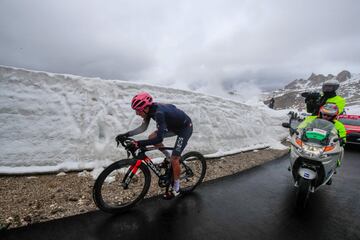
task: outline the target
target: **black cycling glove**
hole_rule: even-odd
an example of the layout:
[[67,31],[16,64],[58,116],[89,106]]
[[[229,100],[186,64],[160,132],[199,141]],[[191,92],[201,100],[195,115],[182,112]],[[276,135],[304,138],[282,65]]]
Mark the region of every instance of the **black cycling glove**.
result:
[[129,136],[129,134],[127,133],[123,133],[125,134],[120,134],[116,136],[115,140],[119,146],[119,143],[125,141]]

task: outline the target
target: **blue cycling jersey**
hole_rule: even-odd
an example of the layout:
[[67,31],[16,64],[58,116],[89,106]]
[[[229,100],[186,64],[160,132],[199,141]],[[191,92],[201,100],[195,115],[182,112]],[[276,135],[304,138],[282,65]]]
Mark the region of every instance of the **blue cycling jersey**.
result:
[[136,135],[146,130],[151,119],[155,120],[157,125],[157,134],[156,138],[152,139],[139,141],[139,146],[143,146],[152,145],[162,142],[164,137],[165,133],[172,132],[179,136],[182,130],[190,126],[191,124],[191,120],[189,116],[184,112],[172,104],[168,104],[154,103],[150,108],[146,118],[143,123],[140,127],[134,130],[129,132],[129,136]]
[[166,104],[154,103],[150,109],[149,113],[149,117],[156,121],[157,125],[158,128],[163,125],[165,129],[172,132],[177,133],[185,127],[187,127],[191,120],[189,116],[181,110],[177,108],[174,105],[170,104]]

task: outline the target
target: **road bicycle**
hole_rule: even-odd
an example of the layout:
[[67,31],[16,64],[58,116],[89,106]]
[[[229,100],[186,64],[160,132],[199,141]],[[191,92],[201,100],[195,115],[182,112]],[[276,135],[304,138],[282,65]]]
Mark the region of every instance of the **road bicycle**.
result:
[[[160,188],[165,188],[167,192],[173,181],[172,177],[173,173],[171,164],[166,161],[160,164],[156,164],[145,154],[147,152],[159,149],[154,147],[145,147],[134,150],[132,143],[133,139],[128,138],[120,142],[127,152],[129,158],[121,160],[115,162],[102,171],[96,180],[93,189],[93,198],[96,205],[100,210],[111,213],[118,213],[130,209],[140,202],[144,198],[148,191],[151,183],[151,174],[150,169],[158,178],[158,184]],[[185,194],[193,191],[204,179],[206,172],[206,162],[204,156],[198,152],[193,151],[185,154],[180,158],[180,164],[181,172],[180,174],[181,194]],[[165,147],[161,149],[171,150],[174,148]]]

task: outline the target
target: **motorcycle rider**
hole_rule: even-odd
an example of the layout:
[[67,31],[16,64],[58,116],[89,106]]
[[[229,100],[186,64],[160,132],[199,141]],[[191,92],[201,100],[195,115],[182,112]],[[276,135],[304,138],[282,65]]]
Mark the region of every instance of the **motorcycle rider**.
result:
[[306,108],[307,112],[308,112],[315,116],[319,114],[320,107],[327,103],[332,103],[336,104],[339,110],[339,115],[344,113],[344,109],[346,104],[346,100],[342,97],[336,94],[336,90],[339,88],[340,84],[338,80],[334,79],[330,79],[330,80],[325,81],[322,86],[322,96],[320,93],[316,92],[305,92],[301,94],[305,98]]
[[[305,118],[303,122],[300,123],[298,127],[300,129],[305,128],[306,126],[312,122],[317,118],[321,118],[329,121],[333,123],[335,128],[338,132],[340,144],[340,146],[344,146],[346,142],[346,130],[344,126],[341,122],[336,119],[339,114],[339,110],[337,105],[334,103],[325,103],[322,107],[321,105],[319,112],[317,116],[309,116]],[[337,163],[338,166],[342,165],[341,164],[340,158]]]
[[148,140],[133,141],[133,145],[134,149],[151,145],[153,145],[158,148],[164,147],[162,142],[164,137],[178,136],[177,137],[174,148],[171,155],[167,150],[161,150],[166,157],[166,159],[170,159],[173,171],[173,183],[171,191],[165,193],[164,198],[166,199],[170,199],[179,195],[180,193],[180,157],[182,152],[186,146],[188,141],[192,134],[193,129],[191,120],[189,116],[181,110],[170,104],[155,103],[149,93],[145,92],[140,92],[132,98],[131,105],[132,109],[136,111],[136,114],[143,118],[143,123],[135,129],[123,134],[119,134],[116,138],[116,141],[119,142],[127,138],[144,132],[147,128],[151,119],[155,120],[157,125],[157,130],[149,135]]
[[330,79],[332,80],[325,81],[322,86],[322,90],[323,94],[320,99],[320,107],[324,105],[326,103],[335,103],[338,108],[339,114],[337,115],[341,115],[344,111],[345,106],[346,104],[346,100],[342,97],[336,94],[336,90],[338,89],[340,84],[338,80],[334,79]]

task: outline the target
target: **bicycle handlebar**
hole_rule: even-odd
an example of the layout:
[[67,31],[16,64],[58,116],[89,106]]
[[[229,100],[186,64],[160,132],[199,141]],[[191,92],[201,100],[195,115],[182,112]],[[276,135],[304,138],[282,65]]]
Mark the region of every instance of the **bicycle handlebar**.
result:
[[[133,144],[132,144],[135,140],[132,138],[127,137],[127,138],[121,141],[119,141],[122,146],[124,147],[128,154],[128,157],[131,153],[134,157],[137,149],[134,149],[132,148]],[[141,152],[144,152],[156,150],[172,150],[175,148],[171,147],[163,147],[159,148],[153,147],[141,147],[139,148]]]

